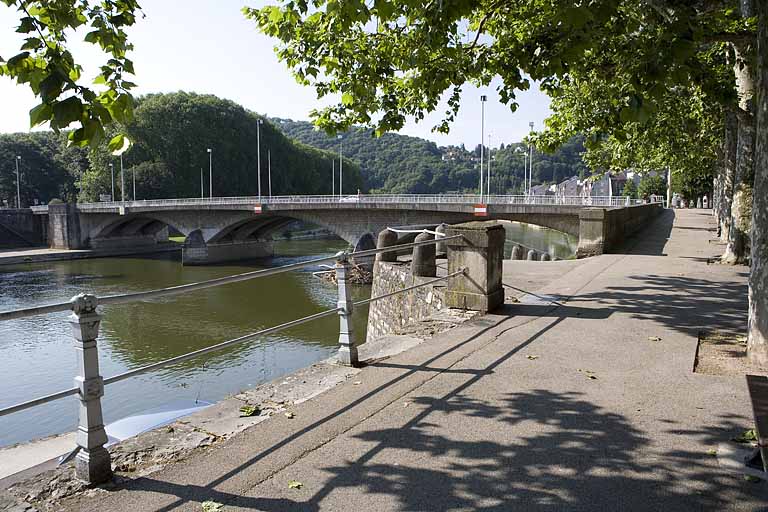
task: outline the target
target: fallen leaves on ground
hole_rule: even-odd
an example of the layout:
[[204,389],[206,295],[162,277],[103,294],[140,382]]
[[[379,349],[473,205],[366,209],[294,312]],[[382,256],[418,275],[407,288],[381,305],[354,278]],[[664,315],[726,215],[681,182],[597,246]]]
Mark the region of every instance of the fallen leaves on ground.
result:
[[713,448],[709,449],[708,449],[706,453],[711,456],[716,456],[717,454],[717,450]]
[[288,488],[293,489],[300,489],[303,487],[303,483],[295,480],[292,480],[288,482]]
[[657,336],[650,336],[649,335],[648,340],[651,341],[657,342],[662,341],[662,338]]
[[740,434],[740,435],[734,438],[733,437],[733,441],[740,443],[751,443],[757,441],[757,437],[756,433],[754,429],[748,429]]
[[287,418],[291,419],[295,417],[295,414],[292,412],[286,412],[285,415]]
[[201,503],[202,507],[202,512],[218,512],[222,510],[223,504],[217,502],[211,501],[205,501]]
[[577,371],[582,373],[589,379],[593,380],[597,380],[597,377],[594,372],[590,370],[578,369],[577,370]]
[[261,411],[260,411],[259,407],[251,405],[244,405],[239,408],[240,416],[243,417],[249,417],[259,415]]
[[526,355],[527,359],[531,360],[535,360],[539,358],[539,356],[537,355]]

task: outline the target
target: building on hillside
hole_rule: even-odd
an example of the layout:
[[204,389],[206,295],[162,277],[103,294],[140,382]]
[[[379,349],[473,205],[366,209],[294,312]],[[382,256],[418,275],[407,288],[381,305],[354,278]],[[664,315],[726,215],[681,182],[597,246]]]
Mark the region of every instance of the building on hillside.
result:
[[574,176],[564,181],[563,181],[555,186],[555,195],[558,197],[576,197],[581,196],[582,192],[583,182],[576,176]]
[[548,195],[554,195],[556,186],[552,185],[552,186],[544,184],[539,184],[531,187],[531,195],[537,196]]
[[627,173],[623,172],[607,172],[601,175],[592,176],[584,181],[582,192],[582,197],[604,197],[619,196],[623,190],[624,186],[627,181]]

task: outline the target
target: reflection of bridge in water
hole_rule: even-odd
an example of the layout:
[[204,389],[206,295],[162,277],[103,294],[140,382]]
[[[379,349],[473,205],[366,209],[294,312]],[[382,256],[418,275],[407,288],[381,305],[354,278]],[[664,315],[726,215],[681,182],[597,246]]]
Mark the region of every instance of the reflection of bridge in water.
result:
[[483,218],[516,221],[552,228],[579,237],[578,256],[597,255],[621,242],[625,234],[635,230],[651,215],[660,212],[661,203],[631,205],[622,197],[494,196],[480,198],[475,195],[356,195],[352,196],[291,196],[175,199],[57,205],[33,207],[34,214],[49,216],[49,239],[51,246],[63,248],[114,248],[156,244],[167,240],[169,226],[185,236],[184,262],[203,263],[266,256],[271,254],[270,234],[298,219],[327,228],[359,250],[374,248],[377,234],[388,226],[452,224],[474,220],[481,211]]

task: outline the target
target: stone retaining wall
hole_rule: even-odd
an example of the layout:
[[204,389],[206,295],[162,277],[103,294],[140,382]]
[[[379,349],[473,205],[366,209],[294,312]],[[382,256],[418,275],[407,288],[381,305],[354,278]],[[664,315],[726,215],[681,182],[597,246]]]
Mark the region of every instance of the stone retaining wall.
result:
[[[439,312],[445,308],[445,282],[440,282],[433,285],[423,287],[371,303],[369,310],[366,341],[372,341],[382,336],[395,333],[407,326]],[[410,274],[410,263],[387,262],[377,261],[374,267],[374,275],[371,296],[379,296],[434,279],[425,277],[415,277]]]
[[577,257],[582,258],[610,252],[619,246],[630,236],[644,227],[654,218],[663,211],[662,203],[652,203],[608,209],[602,208],[593,208],[582,210],[579,217],[580,221],[579,244],[577,251]]

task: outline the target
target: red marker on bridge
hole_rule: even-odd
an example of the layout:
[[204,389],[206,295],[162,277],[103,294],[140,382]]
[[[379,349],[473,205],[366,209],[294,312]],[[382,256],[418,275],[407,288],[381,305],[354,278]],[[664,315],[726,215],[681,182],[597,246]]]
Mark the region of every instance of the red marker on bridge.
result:
[[261,214],[262,212],[262,205],[260,204],[256,204],[254,207],[254,213],[257,214]]
[[488,214],[487,205],[485,204],[475,204],[474,207],[474,216],[486,217]]

